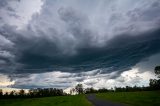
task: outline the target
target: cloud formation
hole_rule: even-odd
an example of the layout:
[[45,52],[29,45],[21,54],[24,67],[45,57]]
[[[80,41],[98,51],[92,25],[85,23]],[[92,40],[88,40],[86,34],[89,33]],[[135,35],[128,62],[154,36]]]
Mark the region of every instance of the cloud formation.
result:
[[149,79],[157,78],[153,72],[154,68],[160,61],[158,58],[160,55],[160,54],[158,54],[148,58],[148,60],[146,60],[137,64],[129,70],[125,71],[124,71],[120,73],[117,71],[112,72],[104,73],[104,70],[98,69],[90,71],[84,72],[76,72],[78,73],[68,72],[56,71],[43,73],[29,74],[14,74],[10,76],[1,74],[0,77],[1,81],[0,83],[0,87],[4,87],[3,88],[7,86],[11,88],[16,88],[20,89],[21,88],[25,89],[36,88],[40,88],[53,87],[65,89],[65,91],[73,87],[78,83],[82,83],[86,89],[88,87],[93,87],[97,89],[102,88],[114,88],[116,85],[116,87],[135,86],[148,86],[149,84]]
[[64,89],[72,87],[74,87],[76,84],[81,83],[83,84],[85,88],[89,87],[93,87],[97,89],[102,88],[114,88],[115,86],[119,87],[132,86],[136,85],[137,86],[148,86],[150,77],[151,78],[155,78],[154,74],[153,74],[149,71],[142,72],[137,68],[133,68],[133,69],[126,71],[125,71],[120,74],[116,73],[118,72],[113,72],[106,74],[102,73],[102,70],[96,70],[85,72],[75,73],[63,72],[57,71],[45,73],[37,74],[32,74],[26,77],[18,77],[14,78],[15,83],[9,87],[18,88],[23,88],[27,89],[34,88],[39,88],[52,87]]
[[13,85],[15,82],[16,81],[11,81],[9,77],[6,75],[0,74],[0,87],[5,87]]
[[[100,0],[83,0],[79,1],[71,0],[64,0],[60,1],[56,0],[42,0],[28,1],[24,0],[6,1],[0,0],[0,24],[0,73],[3,73],[14,76],[13,74],[19,78],[23,78],[29,74],[32,77],[37,74],[47,72],[58,72],[71,74],[72,77],[75,74],[81,76],[83,72],[95,70],[101,70],[104,75],[112,72],[119,73],[120,76],[124,71],[131,70],[133,66],[147,58],[160,52],[160,14],[160,0],[123,0]],[[84,80],[83,78],[79,78],[78,81]],[[18,84],[23,85],[22,82],[18,82]],[[54,86],[61,86],[54,83]],[[45,86],[47,84],[41,84]]]

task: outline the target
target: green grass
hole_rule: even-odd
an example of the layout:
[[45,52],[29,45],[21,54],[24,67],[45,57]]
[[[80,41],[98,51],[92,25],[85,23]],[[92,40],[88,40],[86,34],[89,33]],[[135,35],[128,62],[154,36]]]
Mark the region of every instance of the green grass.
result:
[[95,95],[99,98],[100,98],[112,101],[119,102],[126,104],[128,104],[130,106],[160,106],[160,91],[145,91],[141,92],[115,92],[103,93],[99,93]]
[[49,97],[40,98],[20,99],[1,99],[0,102],[0,106],[91,106],[91,102],[90,104],[85,97],[85,95],[77,95],[75,96],[65,96]]

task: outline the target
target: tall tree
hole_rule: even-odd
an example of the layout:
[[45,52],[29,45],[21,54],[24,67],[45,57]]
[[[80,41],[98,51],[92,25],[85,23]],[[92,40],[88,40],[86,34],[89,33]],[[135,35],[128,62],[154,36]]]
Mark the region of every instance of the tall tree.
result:
[[1,88],[0,91],[0,98],[3,94],[3,92]]
[[[149,84],[151,88],[155,90],[159,90],[160,88],[160,79],[150,79],[150,83]],[[156,66],[154,70],[157,77],[160,78],[160,66]]]
[[158,77],[159,79],[160,77],[160,66],[156,66],[155,69],[155,73]]
[[77,94],[82,94],[83,92],[83,85],[81,84],[77,84],[75,88],[75,90],[79,93]]
[[24,96],[25,94],[25,92],[22,88],[19,92],[20,97],[21,96]]

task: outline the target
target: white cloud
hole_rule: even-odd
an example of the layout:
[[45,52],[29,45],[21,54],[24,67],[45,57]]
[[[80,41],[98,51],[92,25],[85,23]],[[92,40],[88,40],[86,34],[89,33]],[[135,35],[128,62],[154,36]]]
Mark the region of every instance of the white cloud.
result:
[[14,82],[16,81],[11,81],[11,79],[6,75],[0,74],[0,87],[5,87],[10,86],[16,83]]
[[8,47],[6,48],[11,47],[15,44],[8,39],[0,34],[0,40],[1,44],[0,42],[0,47]]
[[95,70],[87,72],[73,73],[56,71],[47,73],[37,74],[32,74],[26,77],[19,78],[15,78],[15,85],[12,87],[26,87],[30,88],[35,87],[55,87],[65,89],[74,87],[76,84],[81,83],[83,84],[85,88],[89,87],[93,87],[97,89],[102,88],[114,88],[115,86],[119,87],[132,86],[136,85],[139,86],[148,86],[149,82],[149,79],[154,78],[155,78],[154,74],[147,71],[146,72],[142,72],[137,68],[133,68],[133,69],[126,71],[122,72],[121,74],[117,76],[118,73],[114,72],[110,73],[106,73],[106,74],[100,72],[102,71],[98,70]]
[[[160,61],[159,56],[160,58],[160,54],[159,53],[154,55],[153,55],[147,58],[143,59],[143,61],[138,63],[133,67],[136,68],[138,67],[140,71],[141,69],[141,72],[150,71],[152,74],[154,72],[154,68],[159,65]],[[157,46],[158,46],[158,45],[157,44]]]
[[13,56],[10,52],[6,51],[0,51],[0,57],[9,58],[14,58],[14,54]]
[[6,8],[1,8],[0,11],[0,15],[3,20],[3,24],[6,24],[13,25],[17,26],[18,29],[22,29],[23,28],[27,25],[29,20],[31,20],[33,14],[38,13],[36,14],[40,13],[41,7],[43,4],[44,3],[40,0],[22,0],[20,1],[16,0],[13,0],[5,2],[7,3],[5,7]]

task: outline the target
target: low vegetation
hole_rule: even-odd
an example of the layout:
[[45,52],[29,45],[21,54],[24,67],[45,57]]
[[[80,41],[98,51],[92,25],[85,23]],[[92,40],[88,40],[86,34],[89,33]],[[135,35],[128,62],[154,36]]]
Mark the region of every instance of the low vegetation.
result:
[[123,104],[128,104],[128,106],[160,106],[160,91],[142,91],[138,92],[114,92],[102,93],[98,93],[95,95],[99,98],[108,100],[116,102],[125,103]]
[[91,106],[91,104],[86,100],[85,95],[76,95],[74,96],[62,96],[48,97],[38,98],[34,98],[18,99],[0,99],[0,105],[3,106]]

